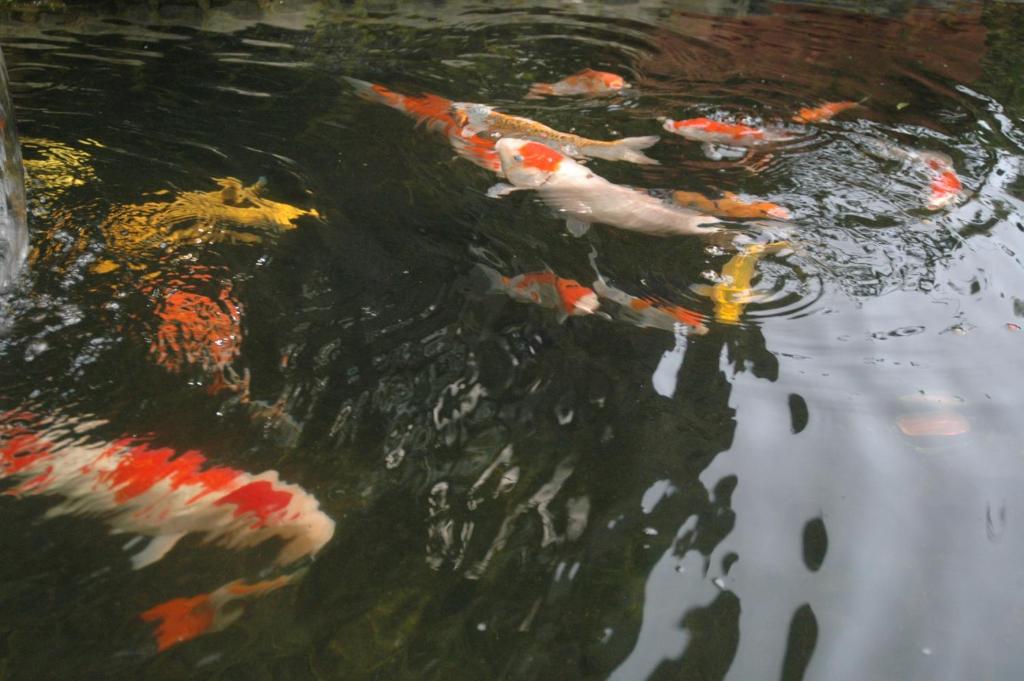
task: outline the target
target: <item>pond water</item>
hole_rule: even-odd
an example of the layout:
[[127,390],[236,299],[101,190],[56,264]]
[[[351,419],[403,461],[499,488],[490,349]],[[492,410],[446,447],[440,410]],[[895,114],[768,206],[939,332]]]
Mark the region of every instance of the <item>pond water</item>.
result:
[[[139,3],[106,15],[95,9],[10,13],[0,27],[26,172],[31,249],[24,275],[2,295],[0,515],[0,679],[649,679],[1008,680],[1024,673],[1018,639],[1024,620],[1024,448],[1021,425],[1024,336],[1024,6],[998,3],[786,3],[698,0],[680,3]],[[595,139],[661,134],[650,166],[590,159],[590,170],[620,185],[767,201],[788,209],[789,221],[726,220],[725,225],[757,243],[786,241],[759,253],[690,236],[656,237],[598,224],[578,239],[535,191],[489,198],[496,174],[458,157],[446,137],[397,110],[359,97],[346,77],[380,84],[397,93],[479,103]],[[698,326],[638,325],[639,316],[603,297],[596,314],[573,314],[513,297],[515,276],[548,271],[591,287],[597,271],[614,290],[696,316]],[[797,139],[759,149],[709,148],[662,130],[662,119],[709,118],[788,130]],[[586,67],[618,73],[633,86],[607,96],[526,97],[532,83],[557,81]],[[789,120],[799,109],[839,101],[860,102],[830,119],[801,125]],[[962,188],[928,205],[943,171],[955,172]],[[234,496],[216,496],[211,471],[224,473]]]

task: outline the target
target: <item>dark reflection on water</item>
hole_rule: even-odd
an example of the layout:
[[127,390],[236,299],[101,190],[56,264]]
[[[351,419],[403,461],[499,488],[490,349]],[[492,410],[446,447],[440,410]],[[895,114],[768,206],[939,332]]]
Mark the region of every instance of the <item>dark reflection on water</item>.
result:
[[[85,678],[1008,679],[1024,670],[1014,639],[1021,620],[1017,490],[1022,478],[1017,371],[1022,311],[1023,12],[1012,4],[896,4],[865,10],[815,4],[717,3],[511,6],[290,3],[274,9],[146,4],[111,19],[84,10],[7,20],[0,29],[22,135],[33,236],[29,281],[2,300],[13,327],[0,339],[2,406],[60,416],[92,442],[152,434],[158,444],[252,474],[273,470],[308,493],[337,525],[333,538],[288,586],[249,600],[238,622],[160,653],[140,613],[168,599],[211,592],[235,579],[272,580],[275,545],[233,550],[186,538],[157,563],[132,571],[120,537],[95,518],[46,515],[58,499],[30,495],[0,498],[0,673],[14,679]],[[667,134],[650,152],[661,166],[590,163],[612,181],[666,191],[737,192],[788,207],[790,248],[758,256],[742,302],[725,296],[739,256],[683,238],[657,239],[597,226],[580,241],[526,192],[495,201],[483,194],[496,179],[401,113],[357,99],[342,76],[382,83],[398,91],[483,102],[591,137],[658,134],[658,117],[720,116],[787,125],[795,110],[827,101],[863,99],[861,108],[800,130],[801,141],[743,159],[709,159],[697,144]],[[709,333],[687,336],[594,315],[569,318],[488,290],[479,263],[510,275],[546,271],[590,285],[592,251],[606,280],[633,296],[653,296],[703,315]],[[533,81],[552,82],[585,66],[619,72],[636,87],[612,98],[522,99]],[[940,210],[928,210],[929,170],[909,156],[920,151],[948,155],[966,194]]]

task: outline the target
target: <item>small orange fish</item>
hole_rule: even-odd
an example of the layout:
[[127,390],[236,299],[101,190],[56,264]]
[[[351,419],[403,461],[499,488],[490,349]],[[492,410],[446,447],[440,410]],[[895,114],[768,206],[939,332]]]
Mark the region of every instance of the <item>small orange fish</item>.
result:
[[801,108],[798,113],[792,116],[791,120],[798,123],[811,123],[827,121],[842,112],[850,109],[859,106],[859,102],[851,101],[841,101],[839,102],[829,102],[813,108]]
[[594,291],[574,280],[559,277],[552,272],[546,271],[527,273],[512,277],[505,276],[485,265],[478,265],[491,283],[493,289],[502,291],[519,302],[531,302],[549,308],[556,309],[561,320],[569,316],[578,316],[591,314],[599,308],[598,298]]
[[457,154],[479,166],[500,174],[500,163],[494,149],[495,141],[477,134],[463,134],[462,127],[452,115],[453,101],[431,94],[416,96],[407,96],[392,91],[381,85],[346,77],[345,78],[354,88],[358,96],[368,101],[386,105],[409,116],[433,131],[445,135]]
[[155,635],[158,651],[162,652],[176,645],[193,639],[199,636],[224,630],[243,614],[243,608],[233,606],[237,601],[264,595],[288,585],[305,572],[301,570],[291,574],[250,584],[241,579],[232,581],[211,592],[191,597],[175,598],[156,605],[142,613],[139,617],[144,621],[157,623]]
[[719,217],[730,218],[760,218],[789,219],[791,214],[786,208],[767,201],[746,202],[733,192],[724,192],[721,199],[711,199],[697,192],[675,191],[672,196],[674,201],[679,204],[706,213]]
[[625,89],[630,87],[622,77],[616,74],[594,70],[588,68],[555,83],[534,83],[530,88],[527,98],[539,98],[544,96],[589,95],[605,95],[618,93]]
[[732,146],[754,146],[768,141],[765,130],[741,124],[726,123],[704,117],[682,120],[666,119],[662,127],[668,131],[695,141],[707,142]]

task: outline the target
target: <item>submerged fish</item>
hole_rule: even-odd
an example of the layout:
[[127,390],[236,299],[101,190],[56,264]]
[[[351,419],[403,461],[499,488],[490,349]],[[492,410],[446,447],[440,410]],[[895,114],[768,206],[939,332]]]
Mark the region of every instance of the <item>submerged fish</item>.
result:
[[641,328],[648,327],[674,332],[679,324],[689,328],[689,334],[702,335],[708,333],[708,328],[704,323],[704,317],[698,312],[654,298],[633,296],[608,284],[607,280],[602,276],[596,265],[596,256],[593,252],[590,257],[591,264],[595,271],[596,278],[592,287],[599,297],[617,304],[616,317]]
[[711,235],[721,232],[720,228],[704,226],[718,223],[717,219],[676,206],[667,204],[641,191],[611,183],[555,150],[541,143],[503,137],[496,145],[503,171],[512,185],[498,184],[487,193],[493,197],[503,196],[513,191],[528,189],[536,190],[545,203],[566,219],[568,230],[576,236],[584,235],[592,223],[601,223],[624,229],[655,235]]
[[180,373],[189,367],[195,367],[214,378],[207,391],[213,394],[225,388],[245,394],[248,387],[248,377],[239,377],[230,364],[240,355],[242,336],[242,306],[232,297],[230,283],[221,288],[214,283],[210,295],[205,290],[212,282],[212,276],[193,272],[190,281],[176,279],[147,291],[156,304],[155,313],[157,326],[150,352],[156,363],[173,373]]
[[789,211],[783,207],[767,201],[747,202],[734,193],[725,191],[720,199],[712,199],[696,192],[675,191],[672,195],[673,200],[680,205],[719,217],[726,218],[760,218],[789,219],[790,215]]
[[731,324],[737,323],[747,305],[765,297],[751,288],[757,262],[765,255],[781,251],[791,247],[788,242],[774,242],[765,244],[750,244],[743,248],[741,252],[734,256],[723,266],[721,282],[712,286],[697,284],[690,286],[695,293],[708,297],[713,301],[715,319],[720,322]]
[[464,132],[461,125],[455,120],[452,107],[455,102],[433,94],[425,94],[417,96],[407,96],[392,91],[381,85],[346,77],[345,78],[354,88],[358,96],[365,100],[385,105],[401,112],[433,131],[445,135],[457,154],[479,166],[496,173],[500,172],[500,164],[494,149],[494,141],[484,136]]
[[[130,437],[108,443],[87,441],[72,423],[59,420],[47,421],[25,410],[0,413],[0,478],[18,482],[3,493],[12,496],[54,496],[63,500],[44,514],[48,517],[71,514],[100,517],[114,535],[125,533],[151,538],[147,546],[131,558],[133,569],[140,569],[159,561],[187,534],[204,535],[204,541],[237,551],[277,539],[276,566],[286,567],[317,554],[334,535],[335,522],[320,510],[317,500],[299,486],[282,482],[275,470],[256,474],[213,464],[198,451],[177,452],[167,448],[157,448]],[[166,601],[140,614],[144,621],[157,623],[156,642],[159,651],[201,635],[222,630],[238,618],[240,609],[227,607],[240,600],[262,595],[294,582],[306,571],[302,569],[254,584],[237,579],[209,593]]]
[[926,207],[930,210],[938,210],[956,201],[963,193],[963,185],[955,170],[952,160],[948,155],[936,151],[913,149],[885,140],[862,135],[856,137],[867,153],[880,159],[909,163],[918,167],[929,177],[929,191]]
[[680,120],[666,119],[663,124],[664,129],[690,140],[733,147],[753,147],[787,141],[796,138],[793,134],[781,129],[752,127],[744,124],[728,123],[702,117],[692,119]]
[[852,101],[841,101],[839,102],[828,102],[817,107],[809,108],[802,108],[791,118],[794,122],[801,123],[810,123],[827,121],[839,114],[847,110],[860,106],[860,102]]
[[301,570],[268,580],[251,583],[241,579],[232,581],[210,592],[190,597],[175,598],[151,607],[139,616],[144,621],[157,623],[155,638],[159,652],[202,635],[222,631],[241,617],[245,609],[237,606],[238,601],[262,596],[293,583],[305,573]]
[[661,138],[654,136],[630,137],[612,141],[600,141],[558,131],[533,120],[501,113],[484,104],[466,103],[455,103],[452,108],[453,115],[466,135],[490,135],[539,141],[548,144],[562,153],[575,158],[595,158],[624,161],[640,164],[654,165],[659,163],[639,151],[655,145]]
[[537,98],[554,95],[558,96],[577,95],[605,95],[618,93],[631,86],[622,77],[612,73],[594,70],[588,68],[554,83],[534,83],[530,88],[527,98]]
[[955,412],[933,412],[905,415],[900,416],[896,423],[903,434],[912,437],[923,437],[956,436],[969,432],[970,424],[966,417]]
[[533,272],[510,277],[505,276],[493,269],[481,264],[479,268],[486,275],[494,290],[502,291],[517,301],[534,303],[547,308],[557,309],[561,321],[570,316],[576,316],[592,314],[599,308],[598,298],[594,291],[574,280],[559,277],[550,271]]
[[317,553],[334,534],[334,522],[319,509],[318,501],[299,486],[283,482],[273,470],[254,475],[237,469],[214,465],[196,450],[181,453],[171,449],[152,446],[136,438],[124,438],[111,442],[86,442],[68,422],[46,422],[30,413],[14,411],[0,414],[0,479],[11,479],[19,483],[4,493],[13,496],[55,496],[63,501],[46,512],[46,516],[81,515],[101,517],[113,533],[127,533],[151,538],[146,547],[130,559],[135,570],[159,561],[187,534],[203,535],[205,542],[236,550],[253,547],[273,538],[281,542],[274,563],[285,566]]

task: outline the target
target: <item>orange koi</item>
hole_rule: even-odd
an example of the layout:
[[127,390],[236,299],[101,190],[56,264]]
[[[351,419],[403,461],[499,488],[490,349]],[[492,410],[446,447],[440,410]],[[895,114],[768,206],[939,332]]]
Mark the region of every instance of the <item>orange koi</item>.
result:
[[811,123],[828,121],[837,115],[845,111],[860,105],[860,102],[850,101],[842,101],[838,102],[829,102],[813,108],[802,108],[791,118],[794,122],[801,123]]
[[488,278],[493,289],[502,291],[517,301],[534,303],[544,307],[558,310],[560,321],[570,316],[578,316],[591,314],[599,308],[598,298],[594,291],[574,280],[560,277],[549,271],[532,272],[510,277],[503,275],[491,268],[482,264],[478,266]]
[[250,584],[241,579],[232,581],[211,592],[191,597],[175,598],[152,607],[139,615],[143,621],[157,623],[155,634],[158,651],[163,651],[199,636],[224,630],[238,619],[243,613],[243,608],[232,607],[237,601],[262,596],[292,583],[305,572],[299,571],[291,574]]
[[618,93],[631,86],[619,75],[587,68],[579,72],[554,83],[534,83],[530,88],[527,98],[534,99],[546,96],[596,95],[606,95]]
[[452,101],[433,94],[426,94],[418,96],[407,96],[392,91],[381,85],[346,77],[345,78],[354,88],[358,96],[368,101],[385,105],[402,112],[430,130],[445,135],[457,154],[479,166],[496,173],[500,173],[500,163],[494,148],[494,141],[478,134],[463,134],[462,127],[452,115]]
[[695,192],[677,191],[672,194],[673,200],[680,205],[719,217],[728,218],[761,218],[790,219],[790,213],[786,208],[767,201],[746,202],[733,192],[723,192],[722,198],[712,199]]

